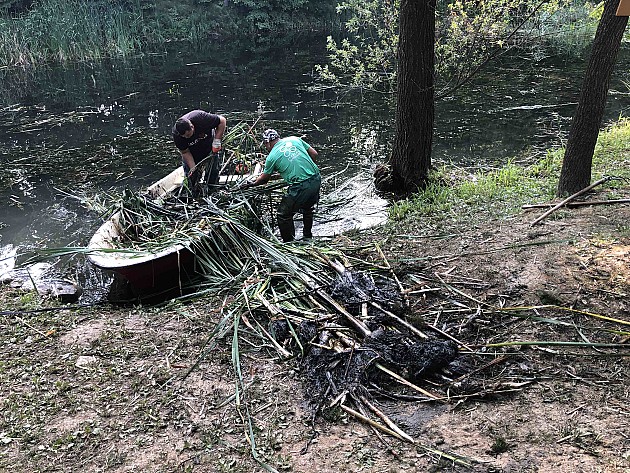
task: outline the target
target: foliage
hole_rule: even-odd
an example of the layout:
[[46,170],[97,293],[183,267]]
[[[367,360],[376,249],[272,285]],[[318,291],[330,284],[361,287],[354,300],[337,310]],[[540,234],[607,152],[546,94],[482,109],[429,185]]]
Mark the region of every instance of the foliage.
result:
[[[571,51],[580,52],[592,33],[593,19],[588,16],[589,11],[583,4],[566,0],[552,0],[548,2],[509,0],[491,0],[483,2],[465,2],[458,0],[451,2],[438,3],[436,35],[436,72],[438,86],[446,90],[461,84],[491,57],[501,53],[514,46],[540,48],[542,44],[554,46],[566,45],[565,52]],[[338,39],[328,38],[329,63],[316,67],[323,82],[351,88],[392,91],[395,81],[395,61],[398,39],[397,35],[399,0],[390,0],[386,2],[347,0],[339,5],[338,12],[346,17],[345,26],[349,37]],[[519,27],[519,34],[512,33]]]
[[552,51],[569,56],[580,56],[591,43],[594,36],[597,24],[603,10],[603,3],[594,7],[587,3],[572,2],[557,11],[549,8],[543,10],[539,18],[531,24],[528,34],[537,34],[544,40],[544,44],[550,47]]
[[[562,163],[563,149],[549,150],[539,161],[527,166],[520,166],[510,162],[501,168],[485,173],[474,173],[462,168],[447,166],[433,171],[426,189],[410,198],[395,203],[390,210],[390,219],[399,220],[412,218],[437,219],[444,221],[448,219],[464,219],[477,218],[481,212],[503,217],[513,215],[518,212],[523,204],[539,201],[550,201],[555,195],[555,188]],[[594,178],[598,179],[605,175],[621,177],[622,180],[611,181],[610,187],[613,191],[630,177],[630,120],[623,118],[615,125],[600,134],[593,162]]]
[[317,2],[309,0],[291,0],[287,1],[273,0],[256,1],[252,0],[230,0],[228,4],[232,19],[240,28],[253,32],[265,33],[290,29],[309,29],[318,22],[335,22],[334,9],[335,3],[331,1]]
[[399,0],[373,1],[366,2],[350,0],[341,3],[337,8],[338,14],[347,16],[346,29],[353,36],[353,40],[346,38],[339,41],[330,36],[327,40],[327,47],[331,64],[315,66],[321,78],[336,85],[344,84],[354,88],[370,88],[392,90],[393,78],[398,37],[397,31]]
[[33,0],[0,0],[0,12],[7,12],[12,14],[25,11],[33,4]]

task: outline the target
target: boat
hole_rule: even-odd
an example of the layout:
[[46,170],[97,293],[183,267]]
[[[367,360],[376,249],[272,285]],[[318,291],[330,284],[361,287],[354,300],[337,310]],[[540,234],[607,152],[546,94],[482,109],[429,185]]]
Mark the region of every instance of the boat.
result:
[[[95,266],[107,272],[114,273],[118,282],[129,283],[132,297],[143,299],[153,298],[157,296],[172,297],[183,294],[188,282],[195,277],[195,255],[183,244],[176,244],[155,252],[147,251],[126,251],[116,242],[121,240],[120,212],[116,212],[96,230],[88,245],[88,260]],[[147,195],[154,199],[160,199],[180,190],[184,181],[184,170],[180,167],[147,188]],[[254,172],[243,175],[221,175],[218,183],[224,185],[240,181],[245,177],[254,175],[260,172],[262,166],[256,165]]]

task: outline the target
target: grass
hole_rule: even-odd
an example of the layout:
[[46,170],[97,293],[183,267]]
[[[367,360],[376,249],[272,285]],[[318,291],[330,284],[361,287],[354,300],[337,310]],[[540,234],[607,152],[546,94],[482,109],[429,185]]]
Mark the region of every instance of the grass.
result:
[[490,448],[491,452],[496,455],[507,451],[510,449],[510,445],[504,437],[498,435],[493,438],[493,442]]
[[425,190],[408,199],[395,203],[390,209],[390,218],[396,222],[407,218],[428,217],[434,219],[468,218],[480,211],[497,216],[506,216],[516,213],[521,204],[533,200],[547,200],[553,197],[554,189],[550,180],[540,179],[533,173],[531,169],[520,167],[510,162],[502,168],[485,172],[471,173],[461,168],[445,166],[432,172],[431,181]]
[[[424,218],[436,223],[464,219],[477,219],[481,215],[495,218],[512,216],[521,212],[521,206],[525,204],[550,202],[554,198],[564,153],[563,148],[547,151],[544,156],[534,163],[524,166],[518,165],[511,161],[501,168],[488,171],[472,171],[451,165],[445,165],[432,171],[430,183],[425,190],[407,199],[397,202],[390,209],[389,216],[394,222],[409,219]],[[613,199],[622,196],[621,189],[626,187],[626,183],[630,176],[630,119],[622,118],[614,125],[601,132],[593,159],[593,181],[607,175],[621,178],[607,183],[605,198]]]

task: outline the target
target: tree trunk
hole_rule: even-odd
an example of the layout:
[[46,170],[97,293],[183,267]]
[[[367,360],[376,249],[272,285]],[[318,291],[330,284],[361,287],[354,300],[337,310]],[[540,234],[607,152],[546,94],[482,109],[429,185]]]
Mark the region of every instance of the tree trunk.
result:
[[396,133],[394,138],[387,186],[375,172],[377,188],[402,193],[414,192],[425,185],[431,160],[434,118],[434,84],[435,10],[436,0],[401,0],[400,7],[397,83]]
[[557,192],[558,196],[572,194],[590,185],[592,160],[604,111],[610,80],[628,19],[628,17],[616,17],[615,15],[619,0],[605,0],[603,14],[598,26],[584,80],[578,105],[573,118],[561,171]]

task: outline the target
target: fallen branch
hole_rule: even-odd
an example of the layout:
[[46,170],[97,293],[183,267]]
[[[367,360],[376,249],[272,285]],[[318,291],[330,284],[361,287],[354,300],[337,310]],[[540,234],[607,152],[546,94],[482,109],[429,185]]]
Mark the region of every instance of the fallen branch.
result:
[[496,310],[506,312],[512,311],[527,310],[531,310],[535,311],[539,309],[544,309],[548,308],[557,310],[568,311],[568,312],[580,314],[596,318],[614,323],[625,325],[630,325],[630,321],[606,316],[603,315],[562,306],[555,305],[551,305],[529,306],[516,306],[512,307],[496,308]]
[[387,425],[390,429],[394,431],[401,437],[411,443],[414,443],[414,439],[397,426],[390,418],[373,404],[366,398],[362,396],[359,396],[360,401],[362,402]]
[[369,336],[371,332],[363,322],[352,315],[338,302],[330,295],[318,287],[310,276],[306,274],[299,274],[297,275],[307,287],[340,313],[342,315],[365,337]]
[[512,346],[568,346],[592,348],[600,348],[623,349],[630,349],[630,345],[615,343],[588,343],[582,342],[560,341],[514,341],[510,342],[489,343],[482,346],[488,348],[492,348]]
[[[369,425],[374,427],[392,436],[401,440],[408,440],[402,437],[396,432],[387,427],[386,427],[343,404],[339,405],[344,411]],[[453,462],[467,466],[471,466],[471,462],[468,458],[456,456],[413,441],[412,443],[425,451],[447,459]]]
[[440,400],[444,398],[442,398],[423,389],[412,383],[396,373],[386,368],[379,363],[375,363],[375,367],[388,375],[400,383],[422,394],[430,399],[435,400]]
[[448,384],[452,385],[456,383],[460,382],[467,378],[473,374],[477,373],[497,364],[501,363],[509,359],[509,356],[504,355],[496,358],[469,372],[452,380]]
[[397,316],[392,312],[385,309],[375,302],[370,301],[369,304],[382,312],[398,323],[402,325],[416,335],[422,339],[428,339],[429,337],[410,323],[404,320]]
[[579,196],[584,194],[595,187],[610,180],[611,178],[607,176],[599,180],[587,187],[579,191],[572,195],[567,198],[544,213],[530,224],[534,226],[552,213],[565,205]]
[[[568,202],[563,206],[571,208],[585,206],[608,205],[630,203],[630,199],[613,199],[611,200],[599,200],[579,202]],[[526,204],[522,205],[522,209],[529,209],[546,208],[551,207],[555,204]]]

